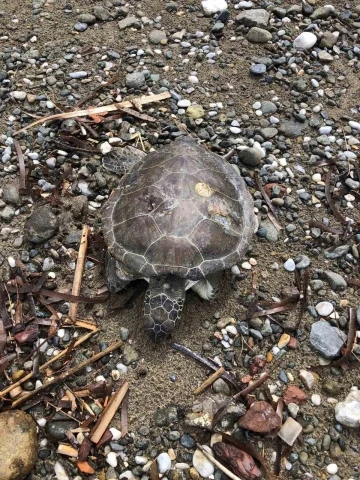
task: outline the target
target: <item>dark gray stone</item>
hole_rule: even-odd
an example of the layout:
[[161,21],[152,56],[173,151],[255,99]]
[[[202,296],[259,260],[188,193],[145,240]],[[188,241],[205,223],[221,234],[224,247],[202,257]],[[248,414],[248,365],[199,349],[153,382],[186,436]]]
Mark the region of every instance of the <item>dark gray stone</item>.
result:
[[57,217],[52,211],[50,205],[45,205],[35,209],[31,216],[27,220],[25,224],[25,235],[27,240],[34,243],[41,243],[47,240],[53,236],[57,231],[59,226]]

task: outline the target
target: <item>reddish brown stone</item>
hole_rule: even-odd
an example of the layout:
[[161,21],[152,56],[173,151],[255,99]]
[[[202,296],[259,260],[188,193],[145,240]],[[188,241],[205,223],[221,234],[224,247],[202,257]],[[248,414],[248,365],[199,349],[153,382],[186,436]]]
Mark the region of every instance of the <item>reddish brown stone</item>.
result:
[[294,385],[292,385],[288,387],[283,396],[283,400],[286,405],[290,403],[294,403],[297,405],[299,405],[307,400],[307,396],[305,392],[301,389]]
[[298,346],[298,342],[296,338],[295,337],[291,337],[289,343],[287,345],[288,348],[291,349],[296,349]]
[[255,401],[247,411],[243,417],[239,421],[239,426],[243,428],[254,432],[263,433],[267,433],[272,431],[280,427],[282,422],[280,417],[276,413],[270,404],[264,401]]
[[255,375],[259,373],[263,370],[266,365],[266,359],[263,359],[259,357],[255,357],[251,362],[249,367],[249,371],[251,375]]

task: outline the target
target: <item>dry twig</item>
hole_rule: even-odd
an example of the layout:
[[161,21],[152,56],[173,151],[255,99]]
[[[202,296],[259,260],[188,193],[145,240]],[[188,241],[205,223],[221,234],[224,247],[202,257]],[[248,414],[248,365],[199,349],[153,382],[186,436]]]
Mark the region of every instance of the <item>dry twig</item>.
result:
[[129,386],[128,382],[126,380],[111,398],[110,401],[98,420],[90,436],[91,441],[94,443],[98,443],[108,427],[108,426],[122,402],[128,390]]
[[[88,235],[90,231],[89,227],[85,225],[82,232],[77,262],[76,265],[72,290],[72,295],[79,295],[81,290],[81,286],[84,269],[86,259],[86,255],[88,243]],[[76,320],[78,309],[78,303],[71,302],[69,309],[69,317],[74,323]]]
[[26,173],[25,169],[24,156],[21,149],[19,142],[15,139],[13,140],[15,149],[17,154],[19,166],[19,190],[20,194],[25,194],[26,192]]
[[194,394],[197,395],[201,393],[225,373],[225,371],[224,367],[220,367],[220,368],[204,381],[199,387],[194,390]]

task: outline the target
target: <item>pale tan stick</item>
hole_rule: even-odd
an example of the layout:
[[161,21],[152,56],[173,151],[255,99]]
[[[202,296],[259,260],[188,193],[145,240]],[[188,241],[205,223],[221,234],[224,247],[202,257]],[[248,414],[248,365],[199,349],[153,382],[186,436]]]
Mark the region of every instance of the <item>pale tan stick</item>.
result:
[[242,480],[242,479],[233,473],[219,462],[211,455],[199,444],[197,444],[197,448],[216,466],[230,478],[233,480]]
[[128,382],[126,380],[113,396],[97,422],[90,437],[90,440],[95,443],[98,443],[118,409],[122,401],[128,390],[129,386]]
[[142,96],[131,101],[125,101],[109,105],[81,110],[77,110],[70,112],[65,112],[44,117],[13,133],[12,135],[13,137],[26,130],[35,126],[52,120],[61,119],[68,119],[92,115],[93,114],[103,114],[112,111],[117,111],[123,108],[131,108],[134,106],[134,100],[138,103],[141,105],[143,105],[163,100],[171,97],[171,94],[168,92],[164,92],[159,94]]
[[201,393],[209,386],[219,378],[225,373],[225,369],[222,367],[220,367],[220,368],[204,381],[199,387],[194,390],[194,394],[197,395]]
[[68,456],[77,458],[78,457],[78,453],[77,449],[71,446],[72,445],[64,444],[60,443],[58,446],[57,453]]
[[96,324],[86,320],[77,320],[75,321],[77,322],[73,323],[70,318],[65,320],[64,326],[66,326],[70,324],[72,326],[76,325],[75,326],[89,330],[98,330],[98,328]]
[[[18,381],[12,384],[5,389],[0,392],[0,399],[2,398],[14,388],[20,385],[34,376],[33,371],[23,377]],[[56,356],[52,358],[47,362],[39,367],[39,371],[43,371],[49,366],[64,356],[68,353],[68,348],[61,352]],[[82,337],[78,340],[76,342],[71,348],[71,350],[75,349],[75,348],[83,343],[96,333],[100,331],[98,327],[97,329],[88,333]]]
[[[72,291],[72,295],[79,296],[81,291],[81,286],[84,269],[86,257],[87,248],[88,244],[88,235],[90,231],[89,227],[85,225],[83,228],[80,243],[77,261],[75,271],[73,284]],[[69,316],[71,321],[75,322],[77,317],[78,308],[79,304],[76,302],[71,302],[69,309]]]
[[124,342],[118,341],[113,344],[103,351],[84,361],[72,368],[64,372],[58,376],[54,378],[37,389],[33,390],[28,394],[23,396],[16,400],[12,403],[11,408],[14,408],[26,401],[30,398],[47,389],[48,387],[63,381],[70,376],[77,373],[90,364],[97,361],[114,350],[122,346]]

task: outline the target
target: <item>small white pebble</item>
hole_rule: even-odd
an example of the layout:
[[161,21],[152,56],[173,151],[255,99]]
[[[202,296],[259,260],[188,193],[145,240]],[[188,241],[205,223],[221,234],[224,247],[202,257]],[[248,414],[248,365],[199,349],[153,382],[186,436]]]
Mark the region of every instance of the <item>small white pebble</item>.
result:
[[138,465],[145,465],[147,462],[148,461],[146,457],[145,456],[141,456],[137,455],[136,457],[135,455],[135,463]]
[[57,334],[59,338],[63,338],[65,333],[65,329],[59,329],[57,333]]
[[8,256],[8,262],[10,267],[13,268],[16,266],[16,261],[14,257],[10,256],[9,258]]
[[44,427],[45,426],[47,422],[46,418],[42,417],[42,418],[37,419],[37,422],[40,427]]
[[311,396],[311,400],[313,404],[313,405],[317,406],[321,405],[321,399],[320,395],[316,394],[314,394]]
[[117,454],[115,452],[111,452],[107,455],[106,460],[107,462],[110,466],[115,468],[116,467],[118,462],[117,461]]
[[128,369],[124,364],[120,363],[116,365],[116,368],[122,373],[126,374],[128,370]]
[[243,262],[241,265],[242,268],[246,270],[250,270],[252,267],[250,263],[248,262]]
[[338,468],[337,464],[333,463],[327,466],[327,471],[330,475],[334,475],[338,472]]
[[312,180],[317,183],[321,181],[321,175],[320,173],[316,173],[312,175]]
[[69,478],[64,468],[60,463],[61,462],[56,462],[54,466],[54,469],[57,480],[69,480]]
[[106,380],[104,376],[100,375],[96,377],[95,380],[95,381],[99,383],[102,382],[106,382]]
[[111,432],[112,436],[112,440],[119,440],[121,437],[121,431],[113,427],[112,427],[108,430]]

